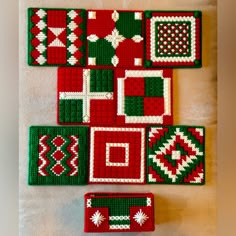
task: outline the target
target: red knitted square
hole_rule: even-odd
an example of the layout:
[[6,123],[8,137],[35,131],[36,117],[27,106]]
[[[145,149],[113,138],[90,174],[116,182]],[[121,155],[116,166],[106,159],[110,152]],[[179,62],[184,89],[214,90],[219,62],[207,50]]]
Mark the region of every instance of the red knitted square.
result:
[[143,77],[138,78],[140,77],[133,78],[129,77],[124,81],[125,89],[125,96],[144,96],[145,94],[145,81]]
[[145,154],[145,130],[142,128],[110,128],[95,127],[91,128],[90,143],[90,152],[89,183],[133,183],[140,184],[145,183],[144,175],[145,169],[144,152]]
[[66,19],[66,14],[67,14],[66,10],[50,10],[49,12],[48,10],[47,19],[48,27],[55,27],[60,28],[64,27],[65,28],[67,24]]
[[145,97],[144,100],[144,115],[147,116],[160,116],[165,112],[164,109],[164,98],[162,97]]

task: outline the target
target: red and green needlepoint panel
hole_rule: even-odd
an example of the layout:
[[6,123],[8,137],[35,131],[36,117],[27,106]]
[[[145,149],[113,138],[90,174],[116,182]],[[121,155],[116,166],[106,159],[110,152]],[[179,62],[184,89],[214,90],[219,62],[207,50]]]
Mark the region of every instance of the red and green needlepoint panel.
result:
[[58,124],[86,124],[98,126],[125,126],[134,124],[138,124],[143,127],[147,124],[159,124],[170,125],[173,123],[172,104],[172,69],[140,69],[134,70],[114,69],[97,69],[73,67],[59,67],[58,72]]
[[201,67],[201,11],[145,11],[146,40],[146,50],[145,67]]
[[87,64],[90,66],[101,66],[124,67],[143,67],[143,61],[144,42],[143,29],[143,12],[139,11],[93,10],[89,10],[87,13],[87,30],[88,52],[88,57]]
[[113,70],[109,69],[91,69],[71,67],[63,68],[58,68],[58,122],[63,124],[64,123],[73,123],[77,124],[80,123],[100,125],[104,124],[109,125],[114,124],[115,120],[115,103],[113,97],[114,87],[113,74]]
[[86,62],[85,54],[86,48],[86,11],[82,9],[58,9],[36,8],[28,8],[28,61],[29,65],[40,66],[66,65],[67,66],[84,66]]
[[89,183],[98,183],[105,184],[103,183],[130,184],[145,184],[145,128],[132,128],[110,127],[91,127],[90,130],[90,146],[89,169]]
[[154,231],[154,199],[153,194],[149,193],[87,193],[85,196],[85,223],[84,232],[131,232]]
[[147,183],[152,184],[205,184],[205,127],[177,126],[147,127]]
[[145,125],[146,124],[159,124],[172,125],[173,121],[172,106],[172,70],[170,69],[159,70],[155,69],[144,69],[130,70],[116,69],[115,74],[117,85],[117,124],[122,124],[124,125],[133,123]]
[[36,126],[31,126],[29,132],[29,183],[31,185],[80,185],[87,184],[88,148],[88,127],[68,127]]

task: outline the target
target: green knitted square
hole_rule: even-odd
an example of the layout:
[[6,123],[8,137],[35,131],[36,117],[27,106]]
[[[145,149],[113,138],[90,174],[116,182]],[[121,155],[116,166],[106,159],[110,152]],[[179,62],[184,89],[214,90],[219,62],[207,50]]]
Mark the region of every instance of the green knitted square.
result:
[[59,122],[65,123],[66,122],[72,123],[77,122],[82,122],[83,118],[83,113],[82,111],[83,107],[83,103],[82,99],[77,99],[79,100],[59,100]]
[[125,114],[128,116],[143,116],[144,114],[144,102],[143,97],[139,96],[126,96],[125,99]]
[[[131,38],[135,36],[136,35],[142,35],[142,20],[136,19],[135,18],[135,12],[119,12],[119,18],[116,23],[116,27],[120,34],[124,36],[126,38]],[[131,27],[127,27],[127,23],[129,26],[133,26]]]
[[164,95],[163,91],[164,87],[163,80],[161,77],[146,77],[145,80],[145,96],[150,97],[163,97]]
[[113,87],[113,70],[109,70],[103,69],[105,70],[90,70],[90,92],[113,92],[114,88]]

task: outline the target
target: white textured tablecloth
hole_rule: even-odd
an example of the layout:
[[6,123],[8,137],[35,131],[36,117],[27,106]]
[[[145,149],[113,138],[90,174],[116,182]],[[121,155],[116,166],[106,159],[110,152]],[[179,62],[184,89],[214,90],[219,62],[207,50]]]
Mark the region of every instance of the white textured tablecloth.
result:
[[[216,53],[217,49],[216,32],[216,0],[161,0],[157,1],[153,0],[95,0],[71,1],[53,0],[20,0],[20,7],[20,97],[20,132],[19,173],[20,197],[20,236],[65,236],[90,235],[83,232],[84,211],[83,196],[87,191],[152,191],[155,195],[155,217],[156,231],[149,233],[132,233],[127,235],[196,236],[212,236],[217,234],[216,223],[216,166],[217,162],[216,151],[216,127],[217,123],[216,116],[216,86],[217,82],[216,71]],[[57,67],[28,67],[27,62],[27,7],[77,8],[112,9],[169,10],[203,10],[203,29],[202,33],[203,45],[203,67],[199,69],[174,69],[174,124],[191,125],[204,125],[206,129],[206,185],[202,186],[149,185],[140,186],[136,185],[108,185],[66,186],[27,186],[28,164],[28,127],[32,125],[56,125],[56,95]]]

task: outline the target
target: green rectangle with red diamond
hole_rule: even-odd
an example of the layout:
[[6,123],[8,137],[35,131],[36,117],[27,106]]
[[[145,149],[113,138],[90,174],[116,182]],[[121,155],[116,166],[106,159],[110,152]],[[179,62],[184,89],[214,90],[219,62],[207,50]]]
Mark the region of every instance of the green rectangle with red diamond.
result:
[[30,185],[82,185],[87,184],[88,152],[88,127],[64,127],[60,126],[56,127],[52,126],[32,126],[29,130],[29,166],[28,181]]
[[85,209],[84,232],[135,232],[154,231],[154,197],[152,193],[132,193],[98,192],[88,193],[84,195],[85,203]]
[[151,126],[147,128],[147,184],[190,184],[201,185],[205,183],[205,128],[200,126]]

